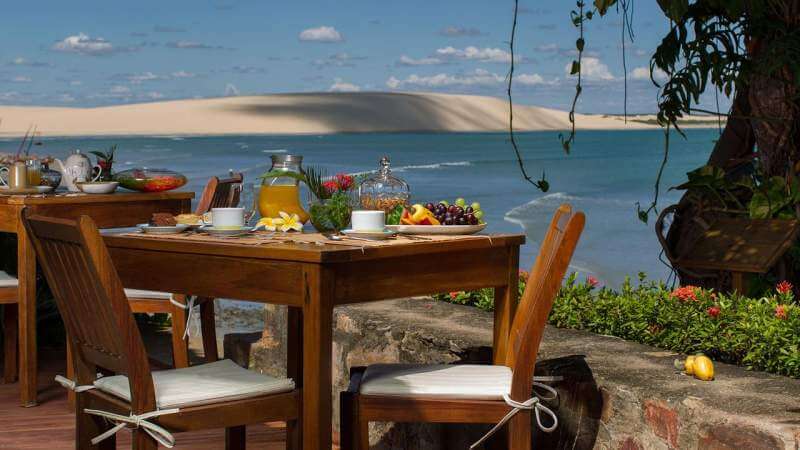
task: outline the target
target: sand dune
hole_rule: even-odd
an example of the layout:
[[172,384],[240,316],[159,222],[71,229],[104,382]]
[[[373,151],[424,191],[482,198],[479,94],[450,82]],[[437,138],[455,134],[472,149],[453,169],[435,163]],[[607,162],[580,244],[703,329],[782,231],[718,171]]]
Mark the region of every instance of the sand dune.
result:
[[[20,136],[34,123],[44,136],[129,135],[213,135],[236,134],[318,134],[348,132],[433,132],[446,131],[461,132],[504,131],[508,129],[508,103],[502,99],[478,96],[425,93],[364,93],[282,94],[170,101],[95,108],[0,106],[0,135]],[[524,131],[568,129],[567,112],[538,107],[515,105],[515,128]],[[629,117],[628,124],[617,116],[576,115],[578,127],[582,129],[632,129],[653,128],[652,116]]]

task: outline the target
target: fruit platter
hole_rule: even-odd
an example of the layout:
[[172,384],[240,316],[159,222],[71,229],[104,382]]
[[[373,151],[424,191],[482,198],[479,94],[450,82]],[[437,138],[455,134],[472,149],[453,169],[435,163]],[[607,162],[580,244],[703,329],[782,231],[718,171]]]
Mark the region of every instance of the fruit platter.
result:
[[415,204],[409,207],[399,205],[387,215],[387,229],[401,234],[456,235],[465,235],[477,233],[485,229],[486,224],[482,219],[484,214],[479,203],[474,202],[468,205],[464,198],[458,198],[452,204],[447,201],[441,201],[437,203]]

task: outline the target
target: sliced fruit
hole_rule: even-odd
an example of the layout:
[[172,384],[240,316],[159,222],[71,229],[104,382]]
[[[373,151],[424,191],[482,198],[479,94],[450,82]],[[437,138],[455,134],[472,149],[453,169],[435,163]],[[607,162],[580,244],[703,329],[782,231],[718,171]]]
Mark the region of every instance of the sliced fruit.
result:
[[419,225],[440,225],[440,223],[436,218],[431,216],[427,216],[417,223]]

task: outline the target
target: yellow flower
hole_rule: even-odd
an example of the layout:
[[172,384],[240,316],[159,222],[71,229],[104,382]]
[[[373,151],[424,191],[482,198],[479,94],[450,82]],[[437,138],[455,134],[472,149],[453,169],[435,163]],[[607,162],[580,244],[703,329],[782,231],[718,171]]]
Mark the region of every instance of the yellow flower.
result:
[[283,219],[279,218],[272,218],[266,217],[260,219],[257,225],[258,228],[262,226],[268,231],[276,231],[279,227],[283,225]]
[[285,212],[281,211],[279,213],[282,219],[276,219],[282,221],[280,228],[281,231],[286,232],[293,230],[298,231],[302,231],[303,225],[300,221],[299,215],[295,214],[289,214]]

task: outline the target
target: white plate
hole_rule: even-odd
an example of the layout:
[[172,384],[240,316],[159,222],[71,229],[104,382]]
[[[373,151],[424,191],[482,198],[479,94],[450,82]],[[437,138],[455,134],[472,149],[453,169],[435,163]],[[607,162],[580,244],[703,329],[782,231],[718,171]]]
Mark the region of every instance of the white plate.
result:
[[108,194],[112,193],[116,190],[119,185],[118,182],[113,181],[111,182],[81,182],[75,183],[81,191],[88,194]]
[[136,226],[140,229],[140,231],[146,234],[178,234],[183,232],[187,230],[189,226],[180,224],[175,226],[152,226],[148,224],[140,224]]
[[52,192],[55,189],[51,186],[37,186],[35,187],[39,193],[44,194]]
[[25,188],[18,188],[12,189],[6,186],[0,186],[0,194],[5,195],[19,195],[38,194],[39,190],[35,187]]
[[345,229],[347,230],[342,230],[342,234],[353,237],[358,238],[376,240],[383,240],[391,238],[397,235],[396,231],[389,230],[377,231],[360,231],[349,229]]
[[212,226],[201,226],[198,231],[206,233],[213,236],[239,236],[247,234],[252,232],[254,228],[245,226],[240,228],[230,229],[218,229]]
[[386,225],[387,229],[403,234],[420,235],[469,235],[477,233],[485,229],[486,224],[480,224],[478,225]]

